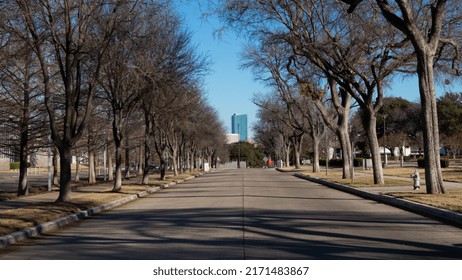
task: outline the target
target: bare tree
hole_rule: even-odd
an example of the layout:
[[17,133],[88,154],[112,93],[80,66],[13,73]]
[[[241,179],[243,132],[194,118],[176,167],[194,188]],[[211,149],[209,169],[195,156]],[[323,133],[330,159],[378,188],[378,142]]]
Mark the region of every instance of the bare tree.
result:
[[[384,80],[410,58],[401,49],[406,46],[406,41],[396,34],[387,25],[377,21],[373,10],[359,14],[354,17],[343,12],[340,5],[335,1],[325,0],[321,1],[299,0],[297,1],[229,1],[222,10],[227,21],[238,25],[249,32],[252,38],[265,38],[262,42],[267,43],[284,42],[290,46],[294,55],[289,70],[297,79],[305,94],[310,95],[320,100],[317,96],[323,96],[322,90],[317,89],[317,83],[309,73],[299,70],[307,66],[317,68],[322,74],[322,80],[327,80],[333,97],[339,93],[351,96],[366,116],[364,119],[366,132],[371,146],[374,171],[374,182],[378,184],[383,183],[383,176],[376,134],[376,115],[382,105]],[[348,177],[351,159],[351,149],[348,137],[348,128],[343,127],[338,133],[345,163],[344,177]],[[343,112],[339,119],[349,120],[348,116]]]
[[297,129],[292,126],[286,104],[282,99],[279,94],[273,94],[265,96],[262,95],[254,97],[253,101],[256,105],[260,107],[258,115],[259,115],[260,122],[265,122],[269,124],[271,128],[279,133],[279,140],[281,140],[283,147],[284,160],[287,166],[291,166],[290,165],[291,146],[294,150],[301,147],[293,147],[294,144],[300,143],[290,138],[297,134]]
[[[171,149],[176,153],[179,148],[177,140],[173,135],[177,134],[172,130],[179,128],[174,124],[182,119],[180,111],[186,107],[188,101],[195,100],[195,95],[200,92],[198,88],[202,75],[207,71],[208,63],[205,58],[198,54],[195,47],[191,42],[191,35],[182,29],[181,23],[176,15],[171,10],[167,9],[165,14],[170,21],[165,21],[163,16],[159,22],[164,24],[150,27],[151,41],[148,41],[151,46],[156,46],[147,56],[152,59],[140,67],[145,79],[145,86],[143,90],[143,98],[142,107],[145,117],[146,140],[153,136],[156,151],[160,159],[161,178],[165,178],[165,169],[167,167],[169,140]],[[145,144],[146,158],[151,149],[147,140]]]
[[258,112],[258,122],[254,125],[253,129],[254,133],[254,140],[265,148],[265,150],[270,159],[274,160],[278,159],[283,158],[283,146],[279,140],[280,135],[278,131],[273,128],[271,123],[267,120],[264,119],[260,116],[262,108]]
[[462,132],[458,132],[454,134],[449,136],[444,137],[442,142],[443,142],[448,151],[448,156],[451,152],[454,160],[455,158],[456,160],[456,156],[461,154],[462,148],[462,143],[460,140],[462,136]]
[[[41,148],[47,145],[47,136],[48,132],[45,108],[40,100],[42,88],[40,83],[37,82],[39,69],[36,57],[32,49],[24,41],[24,37],[28,34],[22,30],[15,30],[8,26],[2,25],[0,28],[5,45],[1,48],[0,63],[0,121],[8,128],[3,133],[5,137],[0,144],[0,147],[5,147],[4,151],[8,150],[11,151],[10,157],[14,158],[16,154],[19,161],[19,177],[17,193],[18,196],[28,195],[29,191],[29,186],[27,174],[27,170],[30,165],[35,163],[29,161],[30,155],[37,152]],[[6,12],[10,8],[5,8]],[[6,16],[15,16],[11,14]]]
[[[11,2],[17,9],[23,20],[22,27],[28,30],[27,43],[32,46],[40,64],[44,88],[44,99],[49,117],[52,139],[60,154],[60,193],[57,201],[64,202],[71,200],[71,171],[72,149],[82,135],[92,112],[95,91],[102,64],[102,58],[110,43],[115,29],[118,23],[129,18],[121,6],[130,5],[131,1],[109,1],[83,2],[63,1],[58,3],[49,1],[28,1],[18,0]],[[53,86],[60,89],[53,92]]]
[[[138,47],[126,33],[135,28],[130,26],[124,33],[116,35],[117,40],[111,45],[111,49],[106,53],[105,58],[106,62],[103,68],[100,80],[100,85],[102,89],[101,97],[111,105],[112,125],[112,131],[115,148],[115,177],[113,189],[114,193],[120,191],[122,186],[122,164],[123,146],[128,149],[127,127],[133,118],[133,113],[136,109],[141,98],[139,89],[141,81],[137,71],[133,66],[139,53]],[[127,166],[125,171],[128,172]]]
[[157,95],[157,105],[154,111],[150,112],[150,117],[153,128],[150,136],[153,137],[155,150],[160,160],[160,177],[163,181],[166,176],[166,169],[171,165],[174,175],[178,175],[178,160],[181,137],[185,128],[181,123],[188,122],[191,118],[195,117],[197,122],[200,116],[200,109],[196,105],[199,97],[196,92],[187,89],[180,85],[177,85],[177,88],[165,88],[165,91],[160,91],[161,95]]
[[[343,171],[342,178],[346,179],[350,178],[352,166],[352,152],[350,144],[349,125],[349,117],[352,105],[351,96],[347,91],[337,85],[336,81],[332,78],[327,78],[328,84],[323,89],[311,82],[309,79],[301,78],[297,72],[290,70],[293,75],[297,77],[301,93],[302,95],[310,96],[323,119],[325,124],[337,137],[342,151],[343,167]],[[326,88],[328,88],[329,94],[327,94]]]
[[77,145],[75,150],[79,150],[80,145],[81,146],[80,151],[86,150],[86,152],[81,154],[87,155],[86,159],[88,163],[88,183],[93,184],[97,182],[97,170],[101,161],[101,156],[104,152],[108,135],[107,134],[107,127],[109,126],[107,118],[108,112],[107,114],[108,107],[103,105],[101,100],[98,100],[95,105],[95,109],[94,113],[91,117],[90,121],[83,136]]
[[[370,20],[375,18],[373,14],[358,14],[354,19],[338,10],[338,6],[330,1],[297,1],[294,16],[289,17],[290,21],[284,23],[289,32],[287,41],[293,46],[295,55],[300,55],[309,60],[311,64],[320,69],[328,79],[332,79],[357,102],[364,115],[363,121],[369,144],[371,148],[374,174],[374,183],[383,184],[383,175],[376,129],[376,116],[383,104],[383,92],[384,80],[408,60],[409,55],[404,54],[396,57],[395,53],[403,53],[400,49],[404,45],[401,39],[378,22]],[[290,7],[284,11],[290,15]],[[366,32],[358,32],[359,28]],[[339,12],[331,12],[335,10]]]
[[[461,17],[460,9],[461,1],[434,0],[430,1],[411,1],[399,0],[391,1],[378,0],[374,1],[387,21],[404,35],[411,43],[414,49],[417,63],[416,67],[419,83],[419,88],[422,110],[422,117],[425,123],[424,131],[425,176],[427,192],[432,194],[445,193],[441,169],[439,149],[439,135],[435,87],[434,82],[434,65],[443,52],[444,48],[452,47],[453,59],[451,59],[451,67],[459,74],[456,61],[459,57],[458,46],[456,42],[452,37],[460,25]],[[364,0],[341,0],[350,5],[348,12],[352,13]]]
[[275,88],[281,99],[286,105],[288,120],[290,126],[294,128],[293,136],[289,138],[293,141],[296,168],[300,168],[300,156],[302,145],[301,139],[305,133],[309,133],[313,140],[314,161],[313,168],[314,173],[319,171],[319,140],[323,133],[324,125],[322,121],[318,116],[318,111],[310,97],[302,95],[297,90],[296,82],[291,74],[287,73],[286,66],[289,60],[288,52],[290,56],[290,50],[288,50],[282,45],[268,44],[264,43],[259,46],[247,47],[244,57],[245,62],[243,66],[252,68],[255,74],[256,78],[263,81],[268,85]]
[[[344,161],[343,170],[343,178],[349,178],[351,166],[351,150],[348,129],[348,122],[351,103],[351,94],[343,87],[339,88],[339,84],[344,82],[335,75],[337,71],[331,67],[335,65],[313,47],[312,40],[306,40],[300,36],[305,34],[311,38],[309,34],[312,30],[309,24],[316,21],[307,19],[302,1],[282,1],[276,2],[268,0],[261,1],[228,1],[223,7],[219,7],[217,12],[222,16],[223,20],[233,26],[248,31],[249,38],[263,38],[262,43],[278,43],[285,42],[290,46],[294,55],[287,64],[287,71],[297,78],[301,94],[314,97],[315,103],[329,128],[336,132],[342,149],[342,157]],[[315,80],[304,71],[297,71],[298,67],[306,65],[306,59],[320,69],[324,75],[323,80],[328,82],[333,107],[339,115],[332,116],[324,105],[326,89],[319,88]],[[297,56],[304,57],[302,61],[298,60]]]

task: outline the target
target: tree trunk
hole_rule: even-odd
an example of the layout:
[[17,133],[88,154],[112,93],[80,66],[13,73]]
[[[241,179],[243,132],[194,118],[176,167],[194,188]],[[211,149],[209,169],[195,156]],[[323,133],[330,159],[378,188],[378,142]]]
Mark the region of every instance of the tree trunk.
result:
[[116,165],[115,174],[114,186],[113,187],[112,192],[118,192],[121,190],[122,184],[122,169],[121,171],[122,163],[122,147],[120,147],[120,142],[122,141],[114,141],[116,142],[116,146],[115,151],[116,149],[115,161]]
[[286,160],[286,167],[290,167],[290,146],[291,148],[290,142],[287,141],[286,144],[284,144]]
[[[121,190],[122,186],[122,169],[121,171],[122,163],[122,143],[124,135],[122,129],[119,129],[120,125],[119,123],[119,119],[117,114],[114,114],[115,118],[113,121],[112,129],[113,131],[113,135],[115,147],[115,174],[114,183],[113,187],[112,192],[118,192]],[[111,165],[112,167],[112,163],[110,163]]]
[[145,173],[143,171],[145,167],[146,168],[148,167],[146,166],[143,167],[144,158],[143,149],[144,142],[143,140],[140,144],[139,151],[138,167],[137,171],[137,175],[141,176]]
[[166,174],[167,163],[163,156],[160,159],[160,180],[165,180]]
[[339,140],[341,148],[342,154],[343,165],[342,172],[342,178],[345,179],[350,179],[351,177],[351,166],[352,152],[350,143],[350,139],[348,131],[348,126],[339,126],[339,128],[337,132],[337,136]]
[[190,168],[191,164],[190,166],[190,156],[191,158],[189,150],[186,154],[186,160],[185,158],[186,162],[187,167],[186,165],[187,170],[191,171]]
[[404,153],[405,147],[403,144],[400,148],[400,166],[401,168],[404,167]]
[[417,70],[419,82],[419,88],[421,100],[422,113],[422,117],[424,121],[423,135],[424,139],[425,171],[426,190],[428,194],[440,194],[446,192],[444,187],[440,161],[439,133],[438,124],[436,98],[436,94],[434,84],[433,55],[427,53],[422,51],[417,60]]
[[207,163],[209,163],[209,168],[213,168],[213,161],[212,156],[210,153],[207,158]]
[[179,173],[182,174],[184,173],[185,162],[184,158],[184,154],[183,149],[180,150],[179,161]]
[[93,184],[96,183],[95,164],[95,156],[94,152],[90,147],[89,150],[89,156],[88,177],[88,182],[89,184]]
[[26,165],[23,165],[21,161],[20,163],[19,172],[19,180],[18,185],[17,196],[27,196],[29,193],[29,188],[27,170],[28,170],[27,165],[27,158],[26,160]]
[[178,176],[178,154],[177,156],[178,151],[177,147],[173,147],[171,151],[172,153],[172,162],[174,174],[174,176]]
[[[343,168],[343,172],[342,179],[351,179],[351,162],[352,154],[349,133],[349,118],[351,107],[351,97],[346,90],[337,91],[337,86],[333,79],[329,78],[331,100],[337,114],[337,118],[333,118],[325,106],[321,99],[314,100],[317,107],[327,127],[329,127],[337,136],[342,150]],[[328,155],[326,160],[326,167],[328,166]],[[329,151],[326,151],[327,156]]]
[[74,181],[77,182],[81,181],[80,180],[80,175],[81,167],[80,160],[80,156],[77,156],[76,166],[75,179]]
[[300,169],[300,159],[301,155],[302,143],[303,135],[299,136],[294,133],[293,140],[294,161],[294,164],[296,169]]
[[367,114],[363,121],[371,151],[374,184],[384,184],[383,170],[381,162],[380,150],[380,146],[378,141],[376,129],[376,117],[374,113],[367,111],[362,111]]
[[71,195],[72,187],[71,183],[72,177],[71,178],[72,172],[71,168],[72,158],[72,150],[71,146],[67,143],[63,143],[59,150],[60,162],[60,185],[59,196],[56,202],[69,202],[71,199]]
[[147,185],[149,184],[149,167],[151,155],[148,139],[148,137],[146,137],[144,143],[144,167],[143,171],[142,184]]
[[150,143],[151,125],[152,125],[149,113],[149,110],[143,106],[144,118],[144,167],[143,171],[142,184],[147,185],[149,184],[149,176],[150,168],[151,150]]
[[198,156],[198,154],[196,150],[195,150],[193,154],[192,162],[193,164],[193,170],[198,170],[199,168],[198,163],[200,156]]
[[157,139],[155,142],[155,149],[158,156],[160,160],[160,168],[159,166],[160,172],[160,180],[165,180],[166,174],[167,165],[166,150],[167,147],[165,142],[165,137],[160,133],[162,133],[160,130],[158,136],[157,134]]
[[193,149],[191,149],[190,154],[190,164],[189,162],[190,166],[190,172],[193,172],[194,171],[195,159],[195,153]]
[[319,157],[319,153],[320,137],[313,132],[312,134],[313,144],[313,173],[317,173],[320,172]]
[[126,134],[125,143],[125,166],[124,179],[130,179],[130,160],[129,155],[130,157],[129,142],[129,138]]
[[29,194],[28,178],[27,174],[28,166],[28,162],[27,158],[28,154],[28,136],[29,132],[27,127],[27,123],[22,123],[22,126],[20,140],[20,152],[19,156],[20,158],[19,175],[19,179],[17,192],[17,196],[24,196]]
[[181,173],[185,173],[185,172],[187,169],[187,164],[188,166],[187,159],[187,155],[185,143],[182,144],[181,153],[181,164],[180,162],[181,169]]
[[53,145],[53,154],[52,158],[53,166],[53,185],[57,186],[59,185],[58,164],[58,151],[55,145]]
[[112,154],[109,150],[107,154],[108,160],[108,180],[110,181],[114,180],[114,173],[113,166],[113,162],[112,158],[113,160]]

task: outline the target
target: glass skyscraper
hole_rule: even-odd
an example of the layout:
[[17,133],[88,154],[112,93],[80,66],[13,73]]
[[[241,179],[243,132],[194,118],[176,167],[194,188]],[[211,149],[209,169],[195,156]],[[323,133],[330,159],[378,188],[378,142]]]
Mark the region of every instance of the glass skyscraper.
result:
[[239,134],[239,140],[242,141],[247,141],[248,139],[247,119],[247,115],[245,114],[233,114],[231,119],[232,125],[232,133],[235,134]]

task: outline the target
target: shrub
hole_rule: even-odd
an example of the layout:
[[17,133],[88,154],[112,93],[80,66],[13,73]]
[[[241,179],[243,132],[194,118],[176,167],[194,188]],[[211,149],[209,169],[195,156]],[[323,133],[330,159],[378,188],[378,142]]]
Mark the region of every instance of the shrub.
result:
[[413,157],[409,156],[404,156],[403,158],[406,163],[408,161]]
[[[332,159],[330,160],[329,161],[329,166],[334,167],[343,167],[343,160],[341,159]],[[361,158],[355,158],[353,163],[355,167],[361,167],[363,164],[363,159]],[[325,166],[326,162],[325,159],[320,159],[319,162],[320,166]]]
[[355,158],[354,161],[354,167],[359,167],[363,166],[363,158]]
[[425,159],[423,158],[419,158],[417,159],[418,167],[420,168],[424,168],[425,166]]
[[449,159],[441,159],[440,162],[442,168],[448,168],[450,164]]
[[[450,162],[449,159],[443,158],[445,159],[440,159],[440,163],[442,168],[448,168],[450,166]],[[425,159],[423,158],[419,158],[417,161],[419,169],[420,168],[424,168],[425,166]]]
[[18,162],[11,162],[10,164],[10,168],[11,170],[15,170],[20,168],[20,163]]
[[341,159],[333,159],[329,160],[329,166],[336,167],[342,167],[343,165],[343,160]]

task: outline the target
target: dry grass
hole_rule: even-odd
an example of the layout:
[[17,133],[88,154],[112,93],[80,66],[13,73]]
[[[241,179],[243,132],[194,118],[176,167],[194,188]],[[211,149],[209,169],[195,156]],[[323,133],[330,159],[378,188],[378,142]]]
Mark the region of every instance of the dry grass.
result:
[[[118,199],[132,195],[149,189],[153,187],[183,180],[191,176],[198,176],[201,172],[195,172],[180,175],[176,177],[171,175],[167,177],[165,181],[155,180],[150,180],[150,185],[129,184],[129,181],[124,181],[121,192],[116,193],[112,192],[112,186],[110,185],[99,191],[85,190],[85,188],[80,188],[72,193],[72,203],[32,203],[25,206],[6,210],[0,210],[0,236],[9,234],[16,231],[31,227],[69,215],[95,206],[114,201]],[[10,194],[2,194],[3,196],[10,195],[9,199],[16,198]]]
[[342,179],[342,171],[330,171],[326,174],[325,172],[316,173],[310,172],[306,172],[301,172],[302,174],[307,175],[313,177],[324,179],[334,182],[358,188],[371,187],[397,186],[410,185],[411,183],[410,178],[408,179],[385,178],[385,185],[378,185],[374,184],[372,175],[367,173],[357,172],[355,173],[354,180],[348,179]]
[[34,226],[66,216],[89,208],[116,200],[139,192],[149,188],[145,186],[123,186],[122,192],[119,193],[115,193],[108,190],[97,192],[72,192],[72,203],[32,203],[26,206],[13,209],[4,210],[0,210],[0,236],[8,234],[13,232],[19,230]]
[[1,218],[0,221],[0,235],[5,235],[20,230],[41,224],[82,210],[91,206],[92,205],[82,205],[71,203],[39,203],[20,208],[0,211]]
[[443,169],[442,174],[443,172],[443,177],[445,181],[448,181],[462,183],[462,168],[458,167],[460,168],[453,168]]
[[[327,175],[323,172],[319,173],[303,172],[304,175],[320,178],[346,185],[359,188],[371,187],[378,186],[382,187],[403,186],[412,186],[410,175],[417,169],[421,176],[421,181],[424,186],[425,178],[425,173],[423,168],[401,168],[384,168],[385,184],[383,185],[373,185],[372,170],[365,170],[360,172],[356,172],[354,181],[352,184],[351,179],[341,179],[342,175],[341,171],[329,171]],[[396,197],[453,211],[462,213],[462,190],[450,190],[445,194],[426,194],[424,190],[418,191],[413,191],[411,190],[407,192],[391,192],[386,194]],[[462,183],[462,168],[457,167],[443,169],[443,176],[445,181],[460,182]]]
[[[327,175],[325,174],[325,170],[323,170],[319,173],[310,172],[306,167],[301,172],[306,175],[323,178],[344,184],[350,185],[354,187],[374,187],[373,180],[372,178],[373,170],[356,170],[354,183],[352,184],[350,179],[346,180],[341,178],[343,173],[334,169],[334,171],[329,170]],[[411,175],[416,169],[419,173],[421,178],[421,182],[424,186],[425,180],[425,171],[423,168],[407,167],[388,167],[383,169],[383,171],[385,178],[385,185],[381,186],[392,186],[409,185],[412,183],[411,179]],[[442,171],[444,180],[446,181],[462,183],[462,167],[452,167],[450,168],[443,168]],[[404,178],[401,180],[389,177],[397,177]]]
[[[407,167],[388,167],[383,169],[384,176],[394,176],[406,178],[409,178],[411,174],[416,170],[419,172],[422,181],[426,180],[425,179],[425,171],[423,168]],[[445,181],[457,182],[462,183],[462,167],[452,167],[448,168],[442,168],[443,177]],[[372,170],[365,170],[364,173],[368,174],[372,174]]]
[[432,206],[449,210],[462,213],[462,190],[451,190],[445,194],[433,195],[427,194],[423,192],[398,192],[386,193],[389,195],[400,198]]

